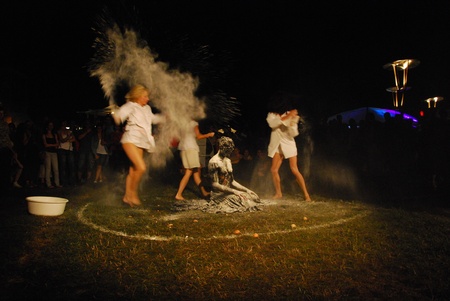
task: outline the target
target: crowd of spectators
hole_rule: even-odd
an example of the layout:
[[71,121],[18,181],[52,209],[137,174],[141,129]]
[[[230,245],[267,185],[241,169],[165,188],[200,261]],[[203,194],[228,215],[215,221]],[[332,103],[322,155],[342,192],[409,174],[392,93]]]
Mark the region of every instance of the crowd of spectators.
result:
[[96,184],[105,181],[108,177],[108,173],[115,171],[125,172],[128,163],[120,144],[120,138],[122,134],[122,126],[115,125],[110,116],[92,117],[77,122],[66,120],[51,120],[47,118],[39,123],[27,120],[16,125],[13,121],[3,117],[2,124],[8,124],[8,128],[3,127],[2,132],[7,131],[11,146],[4,158],[6,163],[2,165],[2,188],[44,187],[50,189],[68,186],[82,185],[86,183]]
[[386,113],[383,121],[378,121],[372,113],[368,113],[365,119],[358,122],[352,119],[344,124],[340,115],[322,128],[317,129],[315,153],[330,160],[352,168],[360,178],[398,181],[402,180],[412,182],[415,177],[434,189],[448,181],[450,172],[450,123],[445,109],[437,110],[429,110],[420,120],[418,124],[413,124],[412,120],[403,118],[402,114],[391,115]]

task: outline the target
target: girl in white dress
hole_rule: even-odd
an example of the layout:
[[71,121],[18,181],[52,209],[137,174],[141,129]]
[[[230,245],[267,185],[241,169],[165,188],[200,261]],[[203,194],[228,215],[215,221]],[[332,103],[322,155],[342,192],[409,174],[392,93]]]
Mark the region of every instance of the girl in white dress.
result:
[[272,158],[271,173],[275,191],[274,199],[278,199],[282,198],[281,181],[279,171],[284,158],[289,160],[290,169],[302,191],[306,201],[311,201],[304,179],[298,168],[297,161],[297,150],[296,143],[294,139],[299,133],[298,130],[299,115],[297,110],[292,108],[283,112],[280,110],[283,106],[278,106],[279,109],[273,109],[273,111],[268,113],[266,120],[271,130],[270,142],[268,148],[268,156]]
[[151,108],[148,104],[149,100],[149,90],[145,87],[141,85],[135,85],[126,95],[126,103],[119,108],[113,111],[112,115],[116,123],[120,124],[126,121],[125,131],[121,139],[122,146],[131,163],[126,180],[126,187],[123,202],[132,207],[142,205],[138,195],[138,190],[140,182],[147,168],[144,159],[144,151],[150,152],[154,152],[155,148],[155,140],[152,134],[152,124],[157,124],[162,122],[166,119],[158,114],[153,114]]

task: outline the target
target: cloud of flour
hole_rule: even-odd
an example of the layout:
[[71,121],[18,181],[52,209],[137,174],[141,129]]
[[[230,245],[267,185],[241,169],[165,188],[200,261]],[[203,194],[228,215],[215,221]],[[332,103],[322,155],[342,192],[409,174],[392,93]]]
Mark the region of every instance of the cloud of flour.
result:
[[154,127],[154,133],[156,140],[156,152],[150,156],[150,165],[154,167],[163,167],[172,156],[169,146],[172,140],[179,137],[181,130],[185,128],[190,120],[205,118],[205,102],[195,97],[195,92],[199,85],[199,81],[189,73],[169,69],[168,64],[157,60],[158,55],[152,51],[145,40],[140,39],[138,34],[130,29],[122,30],[116,25],[105,30],[101,37],[102,41],[96,40],[97,50],[102,57],[97,59],[96,66],[90,72],[92,77],[98,77],[105,96],[109,101],[110,105],[116,105],[124,102],[124,99],[117,99],[124,96],[118,95],[117,90],[125,85],[127,89],[136,84],[142,84],[150,89],[150,105],[154,112],[164,114],[167,118],[167,122]]

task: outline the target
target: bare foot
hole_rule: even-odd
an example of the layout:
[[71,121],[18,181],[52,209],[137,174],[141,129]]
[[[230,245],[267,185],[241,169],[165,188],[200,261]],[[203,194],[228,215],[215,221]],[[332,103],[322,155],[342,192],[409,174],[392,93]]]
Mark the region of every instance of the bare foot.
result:
[[175,198],[176,200],[180,201],[184,201],[185,199],[181,196],[176,195]]
[[132,201],[133,206],[141,206],[142,204],[139,198],[135,197],[136,198],[131,198],[131,203]]
[[311,198],[310,197],[310,196],[306,197],[305,196],[305,201],[308,202],[312,202]]
[[277,194],[273,196],[273,199],[281,199],[282,198],[282,194]]
[[129,205],[130,207],[134,207],[134,204],[126,198],[124,196],[123,201],[124,203]]
[[131,207],[141,206],[142,204],[138,197],[126,196],[123,197],[123,202],[127,204]]

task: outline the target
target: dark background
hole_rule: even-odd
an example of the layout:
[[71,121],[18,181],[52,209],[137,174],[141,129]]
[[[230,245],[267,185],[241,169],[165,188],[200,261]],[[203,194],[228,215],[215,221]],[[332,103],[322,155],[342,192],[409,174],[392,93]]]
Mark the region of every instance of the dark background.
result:
[[383,65],[399,59],[419,59],[421,64],[409,72],[409,84],[412,88],[406,94],[405,111],[417,116],[426,105],[424,99],[435,96],[449,97],[449,62],[447,45],[450,39],[450,5],[445,1],[279,1],[242,0],[238,1],[181,1],[171,0],[99,1],[17,1],[4,4],[1,13],[1,41],[0,94],[1,100],[15,116],[16,122],[23,118],[38,118],[45,115],[72,116],[74,112],[105,107],[108,103],[104,97],[97,79],[90,77],[87,68],[94,53],[93,43],[96,36],[93,29],[107,2],[112,16],[120,23],[136,27],[154,50],[171,66],[195,73],[196,58],[192,58],[192,49],[205,44],[213,58],[200,77],[201,82],[238,99],[242,113],[242,123],[264,123],[267,110],[266,104],[271,94],[280,89],[296,94],[300,100],[299,109],[312,120],[318,121],[341,111],[367,106],[392,108],[392,97],[385,89],[394,85],[392,71],[383,69]]

